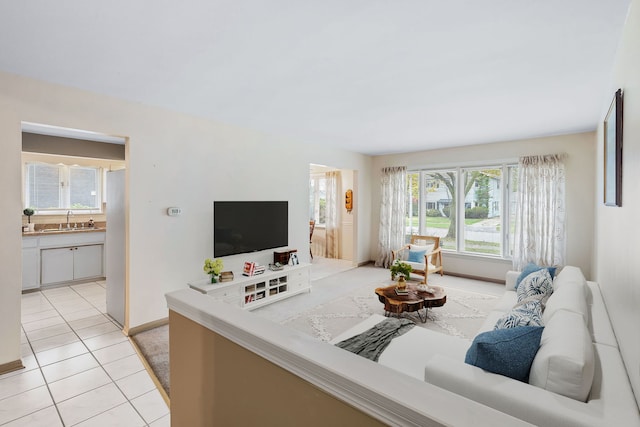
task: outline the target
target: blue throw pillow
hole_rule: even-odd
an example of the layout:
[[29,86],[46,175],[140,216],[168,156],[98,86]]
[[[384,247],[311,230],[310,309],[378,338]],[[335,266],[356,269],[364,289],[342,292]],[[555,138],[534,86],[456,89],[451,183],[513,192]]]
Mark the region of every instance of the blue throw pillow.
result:
[[424,255],[426,254],[426,250],[420,251],[409,250],[408,262],[413,262],[420,263],[424,262]]
[[533,360],[539,348],[543,327],[539,326],[522,326],[508,329],[499,329],[478,334],[466,354],[465,363],[476,366],[487,371],[509,377],[520,381],[527,382]]
[[521,281],[528,275],[534,272],[538,271],[542,269],[547,269],[552,279],[555,277],[556,267],[539,266],[534,263],[530,263],[526,265],[517,279],[515,285],[515,289],[517,289]]

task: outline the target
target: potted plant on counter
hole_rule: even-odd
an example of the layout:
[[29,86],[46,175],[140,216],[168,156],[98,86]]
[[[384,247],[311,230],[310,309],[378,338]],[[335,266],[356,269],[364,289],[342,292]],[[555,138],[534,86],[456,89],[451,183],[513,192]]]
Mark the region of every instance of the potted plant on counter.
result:
[[30,221],[30,217],[35,213],[34,209],[30,208],[26,208],[23,210],[23,214],[27,216],[28,220],[28,231],[33,232],[35,227],[35,224],[32,224]]

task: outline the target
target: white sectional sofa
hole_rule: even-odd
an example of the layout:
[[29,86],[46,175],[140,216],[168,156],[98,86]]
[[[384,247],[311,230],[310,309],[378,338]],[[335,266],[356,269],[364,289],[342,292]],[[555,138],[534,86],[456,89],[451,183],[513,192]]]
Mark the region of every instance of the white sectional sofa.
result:
[[[551,426],[640,426],[640,415],[598,284],[586,281],[579,268],[568,266],[562,269],[553,281],[554,292],[547,301],[543,316],[544,327],[539,348],[533,360],[528,383],[490,372],[465,363],[465,356],[472,341],[417,327],[394,339],[380,356],[378,363],[536,425]],[[517,303],[515,284],[520,272],[508,272],[506,278],[506,292],[494,310],[488,316],[480,332],[493,330],[496,321]],[[384,319],[383,315],[374,315],[335,338],[333,344],[365,331]]]

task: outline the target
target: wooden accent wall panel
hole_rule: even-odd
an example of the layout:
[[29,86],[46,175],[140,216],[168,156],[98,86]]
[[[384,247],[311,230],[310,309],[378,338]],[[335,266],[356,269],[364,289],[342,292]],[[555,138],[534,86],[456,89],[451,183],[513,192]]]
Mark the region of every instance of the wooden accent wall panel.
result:
[[282,427],[303,425],[308,427],[333,425],[366,426],[383,426],[379,421],[337,399],[298,377],[206,328],[170,310],[169,319],[170,330],[171,420],[173,427],[189,426],[193,427],[277,425]]

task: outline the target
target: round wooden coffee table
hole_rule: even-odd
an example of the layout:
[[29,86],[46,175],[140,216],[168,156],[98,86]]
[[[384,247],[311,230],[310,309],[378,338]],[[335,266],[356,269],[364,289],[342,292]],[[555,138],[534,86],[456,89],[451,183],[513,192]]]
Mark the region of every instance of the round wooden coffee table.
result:
[[[427,318],[428,308],[433,307],[442,307],[446,302],[446,294],[443,288],[438,286],[429,286],[427,291],[421,291],[417,289],[417,285],[411,284],[407,284],[407,294],[396,294],[396,285],[378,288],[374,290],[378,297],[380,302],[384,303],[385,317],[395,312],[398,316],[403,312],[416,312],[423,323],[426,323]],[[419,310],[425,309],[424,318]]]

